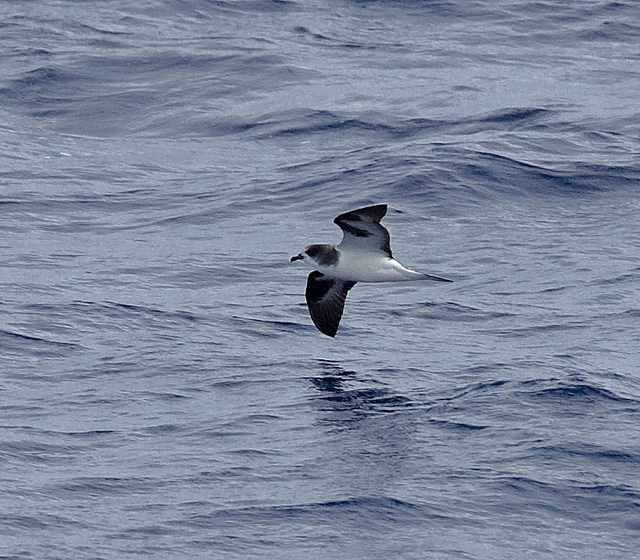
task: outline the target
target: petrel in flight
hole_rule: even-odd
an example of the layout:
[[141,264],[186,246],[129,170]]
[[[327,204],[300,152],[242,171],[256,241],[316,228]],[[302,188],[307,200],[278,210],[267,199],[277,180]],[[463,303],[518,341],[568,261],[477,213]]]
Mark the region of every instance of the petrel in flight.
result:
[[304,260],[315,270],[309,274],[305,294],[310,315],[315,325],[322,333],[331,337],[335,337],[342,316],[347,292],[359,282],[381,282],[419,280],[451,282],[450,280],[417,272],[406,268],[393,258],[390,246],[390,236],[388,230],[379,223],[387,211],[387,204],[366,207],[342,214],[333,220],[343,231],[343,241],[337,246],[325,244],[312,244],[298,255],[291,257],[291,261]]

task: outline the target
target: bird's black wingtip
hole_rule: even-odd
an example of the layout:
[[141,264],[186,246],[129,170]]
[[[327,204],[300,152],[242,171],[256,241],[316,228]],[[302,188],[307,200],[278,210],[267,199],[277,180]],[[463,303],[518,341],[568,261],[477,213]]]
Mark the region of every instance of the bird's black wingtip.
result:
[[334,221],[338,226],[342,228],[345,221],[353,221],[357,222],[363,220],[364,216],[366,221],[372,221],[375,223],[379,223],[382,218],[386,215],[388,207],[387,204],[377,204],[365,207],[364,207],[341,214],[334,219]]
[[329,337],[334,338],[336,335],[338,330],[337,326],[335,329],[329,326],[325,325],[319,326],[321,325],[315,324],[316,328],[323,334]]

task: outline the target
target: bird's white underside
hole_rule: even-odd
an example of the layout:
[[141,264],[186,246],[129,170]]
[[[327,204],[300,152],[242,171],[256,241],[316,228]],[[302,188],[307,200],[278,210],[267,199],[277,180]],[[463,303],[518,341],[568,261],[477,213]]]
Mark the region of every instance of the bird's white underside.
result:
[[381,251],[375,251],[347,250],[338,246],[337,248],[340,253],[340,258],[338,264],[334,266],[323,266],[313,263],[314,268],[328,277],[356,282],[388,282],[414,280],[419,280],[425,276],[421,273],[407,269],[394,259],[389,257]]

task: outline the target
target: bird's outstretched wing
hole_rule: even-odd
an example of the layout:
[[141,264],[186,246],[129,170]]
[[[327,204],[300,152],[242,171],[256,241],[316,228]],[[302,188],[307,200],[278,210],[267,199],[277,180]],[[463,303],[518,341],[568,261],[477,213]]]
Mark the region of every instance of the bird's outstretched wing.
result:
[[343,240],[337,249],[355,249],[360,251],[383,252],[392,257],[389,232],[380,224],[380,220],[384,217],[387,211],[387,204],[381,204],[363,208],[345,213],[335,217],[334,222],[343,230]]
[[309,273],[305,294],[310,315],[317,328],[324,334],[332,337],[336,335],[342,315],[347,294],[350,289],[355,286],[356,282],[330,278],[317,271]]

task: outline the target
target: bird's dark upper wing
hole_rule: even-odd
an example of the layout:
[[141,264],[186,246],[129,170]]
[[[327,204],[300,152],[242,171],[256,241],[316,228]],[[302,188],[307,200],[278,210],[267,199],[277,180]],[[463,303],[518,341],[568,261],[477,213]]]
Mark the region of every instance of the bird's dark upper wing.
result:
[[381,204],[363,208],[342,214],[335,218],[334,222],[343,230],[343,239],[339,247],[364,251],[383,252],[392,257],[389,232],[379,222],[385,215],[387,211],[387,204]]
[[327,277],[318,271],[314,271],[309,274],[305,294],[310,315],[317,328],[324,334],[332,337],[336,335],[342,315],[347,294],[350,289],[355,286],[356,282],[341,280]]

